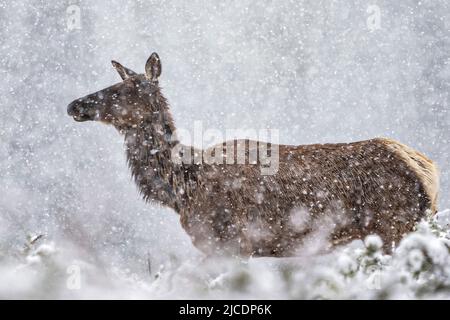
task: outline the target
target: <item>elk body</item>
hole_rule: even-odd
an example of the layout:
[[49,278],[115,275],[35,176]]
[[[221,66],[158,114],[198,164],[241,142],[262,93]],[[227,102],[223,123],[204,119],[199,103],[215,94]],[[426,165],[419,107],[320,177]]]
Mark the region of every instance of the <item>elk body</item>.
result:
[[[128,162],[133,176],[144,198],[171,208],[179,214],[182,226],[192,239],[194,245],[206,254],[234,254],[244,256],[292,256],[297,254],[299,248],[318,239],[326,240],[330,246],[341,244],[373,234],[379,234],[387,250],[397,243],[427,212],[436,213],[438,186],[438,172],[433,162],[420,153],[394,140],[379,138],[351,143],[302,145],[271,145],[278,150],[278,170],[272,175],[261,175],[259,166],[250,163],[236,164],[193,162],[180,162],[173,150],[203,152],[177,142],[175,128],[166,100],[161,93],[158,82],[161,71],[159,55],[153,53],[147,61],[144,74],[138,74],[113,61],[114,66],[122,78],[122,82],[74,101],[68,107],[68,113],[77,121],[96,120],[113,125],[124,135]],[[205,151],[213,153],[222,150],[223,156],[234,157],[233,143],[246,146],[246,156],[263,143],[241,140]]]

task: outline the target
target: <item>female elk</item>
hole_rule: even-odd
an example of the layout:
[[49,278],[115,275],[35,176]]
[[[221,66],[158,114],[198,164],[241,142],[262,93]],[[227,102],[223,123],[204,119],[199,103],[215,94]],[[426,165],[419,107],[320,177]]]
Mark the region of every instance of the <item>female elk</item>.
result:
[[[330,245],[337,245],[375,233],[381,237],[387,250],[401,239],[427,211],[435,212],[438,192],[438,172],[433,162],[420,153],[394,140],[379,138],[351,143],[302,145],[271,145],[272,150],[277,150],[278,170],[271,175],[262,175],[253,163],[232,163],[228,161],[214,163],[179,161],[180,155],[203,152],[181,144],[176,140],[174,123],[167,103],[158,85],[158,79],[161,73],[161,63],[157,54],[153,53],[147,61],[144,74],[138,74],[113,61],[114,66],[122,78],[122,82],[74,101],[68,107],[68,113],[77,121],[97,120],[115,126],[125,137],[127,159],[133,176],[144,198],[151,201],[156,201],[175,210],[180,216],[181,223],[197,248],[208,254],[224,253],[246,256],[293,256],[301,246],[317,239],[326,239]],[[263,142],[238,140],[205,151],[214,153],[221,150],[223,157],[237,157],[230,145],[244,145],[247,157]]]

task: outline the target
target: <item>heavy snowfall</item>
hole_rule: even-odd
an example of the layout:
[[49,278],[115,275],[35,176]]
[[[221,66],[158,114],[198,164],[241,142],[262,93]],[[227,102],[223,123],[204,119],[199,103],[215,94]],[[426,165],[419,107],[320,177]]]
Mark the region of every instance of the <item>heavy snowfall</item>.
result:
[[[450,299],[450,175],[449,163],[450,143],[450,3],[446,0],[355,0],[207,1],[98,1],[66,0],[55,2],[37,0],[0,1],[0,67],[2,78],[0,89],[0,299],[88,299],[92,298],[149,299],[249,299]],[[114,128],[94,122],[77,123],[67,115],[67,106],[72,100],[119,82],[120,78],[109,62],[115,60],[138,72],[143,72],[146,59],[155,50],[161,57],[163,68],[160,84],[169,103],[177,127],[193,132],[195,123],[224,132],[228,129],[277,129],[281,144],[300,144],[350,142],[378,137],[390,137],[419,150],[435,161],[440,169],[439,213],[428,216],[389,254],[383,253],[381,239],[375,234],[321,254],[308,247],[295,258],[206,258],[194,247],[182,228],[175,212],[142,199],[131,177],[125,158],[123,139]]]

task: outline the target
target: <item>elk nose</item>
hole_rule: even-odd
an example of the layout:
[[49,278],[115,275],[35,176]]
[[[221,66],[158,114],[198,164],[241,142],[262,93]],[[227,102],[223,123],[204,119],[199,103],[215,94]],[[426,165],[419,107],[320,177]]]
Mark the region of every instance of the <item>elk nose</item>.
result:
[[67,111],[68,115],[72,116],[76,115],[79,111],[79,107],[80,103],[79,100],[75,100],[69,104],[67,108]]

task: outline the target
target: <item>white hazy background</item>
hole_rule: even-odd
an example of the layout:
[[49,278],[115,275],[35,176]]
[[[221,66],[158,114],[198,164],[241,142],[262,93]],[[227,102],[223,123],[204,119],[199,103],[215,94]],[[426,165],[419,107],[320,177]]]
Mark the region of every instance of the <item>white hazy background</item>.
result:
[[[109,62],[113,59],[140,73],[150,53],[156,51],[161,56],[163,69],[160,84],[171,105],[176,125],[192,131],[194,121],[202,121],[204,128],[217,128],[225,132],[226,128],[279,129],[282,144],[299,144],[354,141],[381,136],[394,138],[421,151],[437,162],[441,170],[440,209],[449,208],[450,174],[449,164],[450,138],[450,3],[446,0],[412,0],[390,1],[377,0],[227,1],[78,1],[0,1],[0,240],[0,265],[4,275],[0,280],[0,297],[76,297],[109,297],[113,281],[108,274],[128,279],[127,285],[117,284],[122,297],[153,297],[158,270],[194,261],[201,257],[181,228],[175,213],[140,199],[126,165],[122,138],[113,128],[97,123],[75,123],[66,113],[66,107],[72,100],[116,83],[120,78]],[[65,282],[73,264],[97,280],[89,291],[70,291]],[[157,284],[163,297],[178,297],[176,288],[181,284],[176,281],[167,286],[164,281]],[[45,235],[31,252],[22,249],[29,236]],[[234,296],[235,287],[228,287],[215,297]],[[292,297],[282,293],[263,297]],[[261,268],[275,262],[256,262]],[[255,286],[247,297],[261,289]],[[293,297],[317,297],[299,294]],[[237,270],[232,261],[230,270]],[[37,275],[48,277],[36,280]]]

